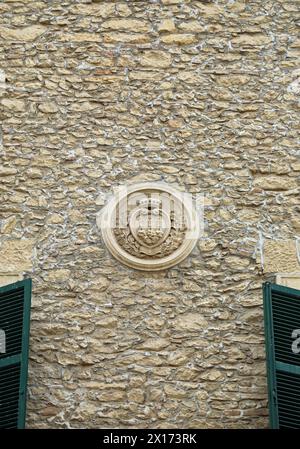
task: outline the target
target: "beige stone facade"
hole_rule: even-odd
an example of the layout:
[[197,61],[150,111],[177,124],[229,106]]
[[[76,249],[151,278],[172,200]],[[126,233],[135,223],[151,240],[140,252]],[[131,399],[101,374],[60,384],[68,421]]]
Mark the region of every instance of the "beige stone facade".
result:
[[[33,278],[28,414],[27,427],[149,427],[260,428],[268,425],[261,283],[268,273],[300,272],[296,240],[300,233],[300,154],[297,140],[299,133],[300,55],[296,27],[299,16],[298,0],[203,1],[193,0],[113,1],[70,0],[62,1],[6,0],[0,3],[0,114],[1,118],[0,213],[0,273],[6,280],[25,275]],[[143,181],[162,181],[188,192],[205,194],[205,233],[189,257],[176,266],[162,272],[146,273],[127,268],[114,259],[106,248],[96,224],[96,215],[116,185]]]

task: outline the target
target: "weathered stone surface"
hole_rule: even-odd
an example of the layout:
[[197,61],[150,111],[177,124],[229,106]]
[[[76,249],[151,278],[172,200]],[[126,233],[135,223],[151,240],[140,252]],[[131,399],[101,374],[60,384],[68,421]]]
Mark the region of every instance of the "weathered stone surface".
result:
[[299,272],[283,274],[278,274],[276,277],[276,283],[280,285],[286,286],[292,288],[300,290],[300,270]]
[[[16,216],[10,216],[6,219],[0,220],[0,233],[10,235],[16,226],[17,222]],[[4,171],[4,175],[2,173],[1,168],[0,171],[0,176],[2,176],[9,175],[12,173],[8,173],[8,170]]]
[[95,323],[96,326],[98,326],[106,328],[112,328],[116,327],[118,323],[117,318],[112,316],[113,317],[105,317],[98,319],[97,320]]
[[62,32],[58,34],[57,38],[59,41],[66,42],[99,42],[102,40],[100,34],[96,33],[88,32],[80,32],[74,33]]
[[[102,1],[100,6],[98,0],[97,2],[89,4],[90,3],[76,4],[71,6],[70,11],[72,13],[76,15],[83,15],[97,17],[106,18],[110,17],[115,14],[116,6],[114,3],[103,2]],[[122,4],[123,8],[127,5]]]
[[47,28],[41,25],[32,25],[32,26],[20,28],[14,28],[0,27],[0,37],[6,40],[13,41],[28,42],[33,41],[46,32]]
[[124,391],[112,390],[111,391],[107,391],[98,393],[97,396],[96,395],[98,401],[103,402],[117,402],[124,401],[126,398],[126,394]]
[[177,330],[182,331],[199,331],[199,330],[207,327],[207,322],[200,314],[192,313],[185,313],[187,314],[180,315],[175,319],[173,323],[173,327]]
[[58,108],[56,104],[52,102],[44,102],[46,103],[41,103],[38,107],[38,108],[41,112],[48,113],[54,113],[58,112]]
[[110,33],[105,33],[103,36],[103,42],[109,44],[117,43],[120,42],[134,44],[141,44],[146,43],[150,41],[150,39],[149,35],[140,33],[136,33],[116,32],[108,32]]
[[211,381],[220,380],[223,376],[221,371],[216,369],[211,369],[213,370],[208,370],[208,371],[204,373],[199,376],[201,379]]
[[[0,51],[1,62],[0,79],[0,253],[2,280],[7,283],[28,275],[33,278],[33,291],[27,427],[162,428],[260,428],[268,426],[261,283],[272,274],[300,271],[295,242],[300,233],[299,188],[299,44],[297,24],[298,2],[272,0],[268,2],[175,0],[145,1],[9,1],[1,2]],[[192,194],[205,193],[205,233],[189,258],[169,271],[144,274],[123,267],[108,254],[95,223],[97,213],[118,184],[162,180]]]
[[[191,21],[187,21],[180,23],[181,24],[177,27],[181,30],[190,33],[204,32],[206,31],[206,27],[203,25],[197,20],[189,20]],[[169,30],[172,31],[174,30]]]
[[119,30],[129,31],[140,32],[145,32],[149,31],[149,24],[145,21],[141,20],[127,19],[111,19],[102,23],[102,29]]
[[217,5],[213,4],[210,2],[203,2],[203,3],[199,5],[199,11],[201,15],[201,16],[211,18],[213,18],[224,12],[222,6]]
[[49,270],[44,276],[46,281],[51,282],[63,282],[69,280],[71,272],[70,270],[64,269],[57,269],[53,270]]
[[[198,74],[193,71],[181,71],[178,76],[178,79],[189,84],[196,84],[203,83],[205,80],[206,79],[202,76]],[[189,183],[188,180],[187,178],[187,183]]]
[[300,271],[300,263],[297,252],[296,240],[272,240],[266,239],[263,243],[262,250],[257,256],[259,262],[263,265],[263,269],[265,273],[284,273],[295,272]]
[[135,388],[129,391],[128,396],[128,400],[139,404],[143,404],[145,401],[145,395],[144,390]]
[[162,349],[166,348],[170,343],[167,339],[161,338],[151,338],[147,340],[139,345],[138,344],[138,349],[148,350],[153,351],[159,351]]
[[233,75],[229,77],[228,75],[220,75],[216,78],[217,84],[218,84],[222,85],[221,86],[229,87],[234,86],[240,86],[248,83],[251,79],[251,77],[247,75]]
[[282,176],[262,176],[262,177],[255,179],[253,185],[256,187],[266,190],[272,190],[277,191],[294,189],[297,188],[298,184],[296,179],[286,177]]
[[30,239],[20,239],[16,240],[11,239],[0,242],[0,272],[4,274],[6,273],[8,274],[11,272],[15,274],[21,274],[26,271],[31,271],[33,264],[33,252],[34,240]]
[[248,47],[259,46],[263,46],[268,44],[271,42],[271,38],[268,35],[260,33],[248,34],[249,33],[244,33],[232,39],[232,44],[234,45],[238,45]]
[[0,169],[0,176],[2,177],[9,176],[17,174],[18,171],[14,168],[7,166],[1,166]]
[[22,275],[17,273],[8,273],[5,269],[4,273],[1,273],[0,271],[0,287],[22,280]]
[[25,111],[26,106],[24,100],[6,98],[1,100],[1,104],[5,109],[13,111],[20,112]]
[[230,268],[238,270],[243,269],[249,266],[250,262],[248,258],[243,258],[236,256],[228,256],[226,259],[226,263],[228,264]]
[[158,26],[158,31],[161,32],[172,32],[176,30],[175,24],[173,19],[165,19],[161,21]]
[[108,279],[106,277],[99,275],[97,275],[92,281],[89,285],[89,288],[93,290],[100,291],[104,291],[108,288],[109,284],[110,284]]
[[166,52],[160,51],[148,50],[144,52],[140,58],[140,61],[141,65],[147,67],[164,68],[170,66],[172,61],[172,58],[170,54]]
[[192,34],[187,34],[181,33],[183,34],[176,34],[164,35],[160,38],[162,42],[166,44],[183,45],[188,45],[196,42],[197,40],[196,36]]

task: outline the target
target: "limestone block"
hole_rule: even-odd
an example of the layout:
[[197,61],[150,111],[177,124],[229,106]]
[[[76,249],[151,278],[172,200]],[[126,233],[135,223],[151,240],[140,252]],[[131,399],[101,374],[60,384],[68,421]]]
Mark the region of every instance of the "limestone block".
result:
[[195,20],[190,20],[192,21],[186,21],[181,23],[178,27],[179,29],[188,33],[192,33],[203,32],[206,30],[205,26],[202,25],[199,21]]
[[157,50],[148,50],[144,52],[140,58],[140,62],[142,66],[149,67],[155,67],[162,68],[170,66],[172,61],[171,55],[169,53]]
[[205,328],[209,325],[208,324],[205,318],[199,313],[187,313],[180,315],[172,322],[173,326],[176,330],[185,331],[198,331],[201,329]]
[[56,104],[52,102],[44,102],[39,105],[38,108],[41,112],[48,113],[54,113],[58,112],[58,108]]
[[5,272],[1,273],[0,271],[0,287],[16,282],[22,280],[22,278],[21,274],[15,273],[9,273]]
[[265,273],[288,273],[300,271],[300,264],[298,259],[296,245],[296,241],[291,239],[289,240],[274,240],[266,239],[263,244],[263,256],[260,254],[257,255],[257,261],[262,264]]
[[292,288],[300,290],[300,270],[299,272],[291,273],[278,273],[276,276],[276,283],[280,285],[286,286]]
[[[17,221],[16,216],[11,216],[6,219],[0,220],[0,233],[9,235],[15,227],[17,223]],[[1,173],[1,168],[0,171],[0,176],[2,176]]]
[[173,19],[165,19],[160,22],[158,26],[158,31],[161,32],[170,32],[175,31],[176,27]]
[[70,270],[66,269],[54,269],[48,271],[45,276],[45,280],[48,282],[64,282],[68,280],[69,280],[71,272]]
[[141,404],[143,404],[145,401],[145,394],[143,390],[135,388],[136,389],[132,389],[128,394],[128,398],[130,402],[131,401]]
[[146,34],[138,33],[112,32],[108,32],[103,34],[103,39],[104,43],[111,44],[120,42],[134,44],[141,44],[146,43],[150,41],[150,36]]
[[232,43],[233,45],[249,47],[258,46],[262,46],[266,45],[271,42],[271,38],[267,35],[262,33],[255,33],[251,34],[247,33],[243,33],[232,39]]
[[161,36],[161,41],[166,44],[183,45],[188,45],[196,42],[197,41],[197,37],[193,34],[187,34],[181,33],[183,34],[169,34]]
[[101,37],[99,33],[86,32],[70,33],[60,32],[57,37],[57,39],[63,42],[99,42],[101,41]]
[[[182,2],[182,0],[162,0],[162,3],[166,5],[170,5],[181,4]],[[191,1],[189,0],[187,1],[185,2],[188,3]]]
[[296,180],[294,178],[285,176],[278,176],[269,175],[265,176],[262,176],[255,179],[252,186],[257,187],[266,190],[274,191],[278,191],[291,190],[297,188],[298,185]]
[[42,35],[48,29],[44,26],[40,25],[32,25],[32,26],[21,28],[12,28],[0,27],[0,35],[3,39],[8,40],[25,42],[29,42],[34,40],[38,37]]
[[104,29],[115,30],[120,30],[138,32],[145,32],[149,31],[149,24],[145,21],[141,20],[125,19],[111,19],[102,23],[102,28]]
[[25,104],[24,100],[15,99],[11,99],[5,98],[6,99],[2,99],[1,102],[2,106],[6,109],[13,112],[21,112],[25,111]]
[[96,17],[101,16],[99,17],[105,18],[110,17],[114,14],[115,10],[115,4],[109,3],[105,3],[101,2],[101,7],[98,6],[100,5],[96,3],[88,4],[86,3],[73,5],[69,11],[75,14],[91,16]]
[[150,338],[142,343],[136,348],[140,349],[154,351],[159,351],[162,349],[166,348],[170,343],[167,339],[161,338]]
[[34,241],[31,239],[21,239],[19,240],[6,240],[0,244],[0,272],[5,273],[13,272],[14,273],[21,273],[24,271],[30,271],[32,267],[33,259],[33,253]]
[[218,16],[219,14],[223,12],[223,11],[222,7],[211,2],[204,2],[199,5],[199,10],[202,17],[213,18],[214,16]]

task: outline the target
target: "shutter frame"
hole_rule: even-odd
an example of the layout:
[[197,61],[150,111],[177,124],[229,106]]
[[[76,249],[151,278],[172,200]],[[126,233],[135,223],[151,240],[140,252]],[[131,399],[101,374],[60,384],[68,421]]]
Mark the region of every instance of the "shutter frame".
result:
[[272,315],[272,305],[271,284],[267,282],[263,284],[263,295],[264,313],[265,335],[266,358],[267,364],[267,375],[268,389],[269,411],[269,415],[270,427],[273,429],[279,429],[277,400],[276,381],[275,356],[274,345],[274,335]]
[[[266,282],[263,286],[264,320],[265,324],[265,337],[267,372],[269,405],[270,417],[270,427],[275,429],[286,428],[300,428],[300,396],[298,392],[300,389],[300,353],[295,360],[289,353],[293,350],[289,345],[292,341],[292,336],[290,341],[287,337],[292,328],[296,325],[300,327],[300,290],[298,290],[288,287]],[[296,415],[292,410],[297,410]],[[293,400],[291,403],[291,396]]]
[[21,429],[25,428],[26,406],[26,396],[28,372],[29,341],[30,323],[31,293],[32,287],[32,283],[31,279],[27,279],[1,287],[0,288],[0,306],[1,304],[1,294],[9,293],[21,288],[23,289],[23,299],[22,322],[22,333],[21,352],[10,356],[0,358],[0,368],[14,366],[20,363],[19,389],[18,394],[18,409],[17,428]]

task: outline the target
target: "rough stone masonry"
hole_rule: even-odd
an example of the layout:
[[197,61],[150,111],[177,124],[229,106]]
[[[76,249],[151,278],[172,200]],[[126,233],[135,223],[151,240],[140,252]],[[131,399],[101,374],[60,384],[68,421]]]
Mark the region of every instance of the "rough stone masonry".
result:
[[[5,0],[0,3],[0,101],[1,133],[0,272],[6,280],[26,275],[33,278],[33,293],[27,426],[37,428],[88,427],[163,428],[268,427],[268,419],[261,284],[269,271],[300,271],[295,237],[300,236],[300,153],[298,145],[300,80],[298,27],[300,22],[299,0],[200,1],[192,0],[113,1],[69,0]],[[205,194],[205,234],[190,257],[169,271],[145,274],[125,267],[109,255],[96,224],[96,214],[115,185],[128,182],[163,181],[189,192]]]

